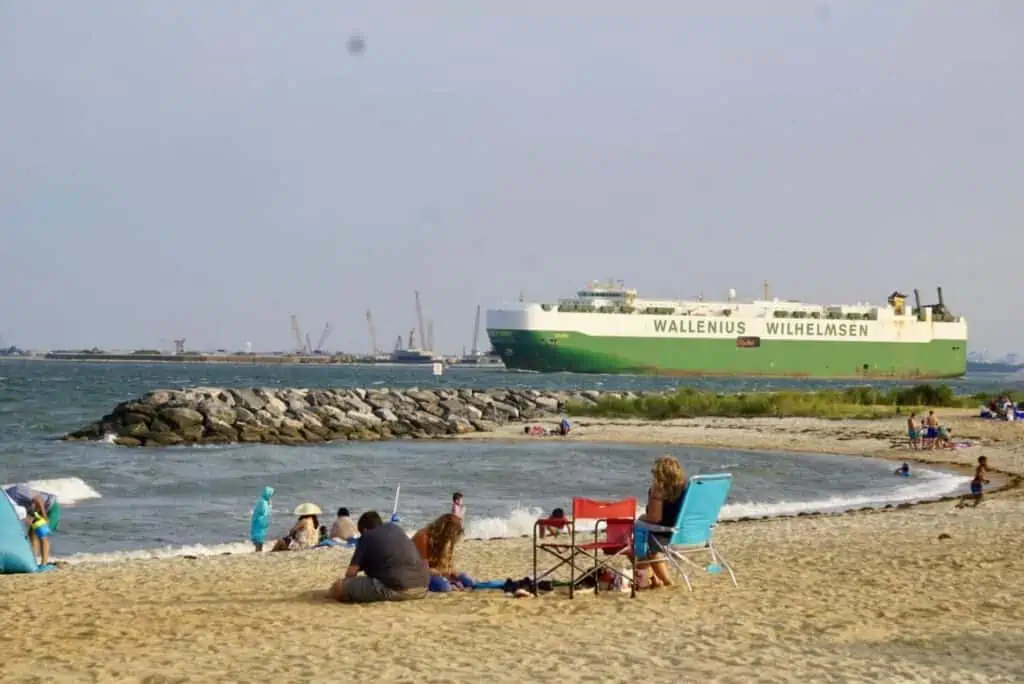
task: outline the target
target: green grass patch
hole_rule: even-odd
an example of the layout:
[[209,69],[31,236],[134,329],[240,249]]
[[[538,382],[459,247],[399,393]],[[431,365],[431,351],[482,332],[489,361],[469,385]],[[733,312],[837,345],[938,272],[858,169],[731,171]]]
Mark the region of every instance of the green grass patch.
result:
[[993,396],[1008,395],[1016,401],[1024,400],[1023,392],[1005,392],[958,395],[948,385],[923,385],[882,390],[869,386],[850,387],[838,390],[761,392],[725,394],[686,388],[669,393],[647,394],[631,398],[601,396],[595,405],[572,401],[567,404],[567,412],[573,416],[620,417],[659,420],[700,417],[811,417],[831,419],[853,418],[866,419],[885,417],[933,408],[973,408],[987,403]]

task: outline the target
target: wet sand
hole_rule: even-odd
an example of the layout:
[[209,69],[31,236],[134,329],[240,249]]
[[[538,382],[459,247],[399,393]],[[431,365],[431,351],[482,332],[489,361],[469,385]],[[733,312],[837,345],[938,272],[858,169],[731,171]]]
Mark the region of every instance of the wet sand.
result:
[[[724,576],[694,574],[694,592],[678,587],[639,594],[578,595],[574,602],[559,594],[515,600],[498,592],[434,595],[417,602],[356,607],[324,602],[321,592],[344,570],[350,551],[338,550],[72,566],[45,575],[0,577],[4,598],[0,616],[6,629],[2,681],[309,681],[691,681],[1019,681],[1019,663],[1024,662],[1024,495],[1016,484],[1024,469],[1024,424],[986,423],[962,413],[940,412],[956,437],[981,443],[968,449],[913,453],[903,446],[902,420],[860,421],[706,419],[660,423],[582,419],[570,439],[619,441],[860,454],[903,460],[916,456],[957,467],[970,466],[982,452],[1011,485],[974,509],[954,510],[950,501],[882,511],[722,524],[715,539],[736,569],[740,587],[734,589]],[[459,566],[480,578],[522,577],[530,571],[531,549],[527,539],[463,543],[456,554]],[[488,439],[521,439],[521,427],[489,435]]]

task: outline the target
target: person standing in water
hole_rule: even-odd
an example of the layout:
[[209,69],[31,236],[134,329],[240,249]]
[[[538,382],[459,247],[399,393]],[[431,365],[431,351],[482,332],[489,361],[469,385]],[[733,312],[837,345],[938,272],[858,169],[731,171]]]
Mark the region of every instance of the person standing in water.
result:
[[50,546],[50,536],[57,531],[61,515],[61,507],[55,495],[33,489],[23,484],[18,484],[5,489],[5,493],[12,502],[25,509],[27,517],[28,533],[34,554],[39,556],[41,565],[49,564]]
[[275,491],[273,487],[267,486],[263,488],[259,498],[253,508],[251,520],[250,533],[250,539],[254,546],[255,552],[262,552],[269,527],[272,508],[271,499]]

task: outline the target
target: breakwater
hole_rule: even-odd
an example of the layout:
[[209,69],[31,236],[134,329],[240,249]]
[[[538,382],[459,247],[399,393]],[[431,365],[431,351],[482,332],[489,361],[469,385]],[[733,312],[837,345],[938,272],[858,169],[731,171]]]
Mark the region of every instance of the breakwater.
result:
[[169,446],[183,444],[225,444],[241,442],[295,445],[343,440],[377,440],[395,438],[434,438],[496,429],[499,424],[550,417],[565,410],[567,403],[596,405],[600,395],[597,391],[553,392],[524,389],[473,390],[469,389],[246,389],[201,387],[181,390],[157,390],[119,404],[99,420],[64,436],[65,440],[98,440],[111,438],[121,446]]

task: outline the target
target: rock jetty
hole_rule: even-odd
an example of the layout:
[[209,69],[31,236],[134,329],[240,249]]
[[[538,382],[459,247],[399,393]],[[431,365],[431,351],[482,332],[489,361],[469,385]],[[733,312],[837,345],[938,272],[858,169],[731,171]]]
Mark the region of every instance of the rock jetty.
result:
[[166,446],[186,444],[260,443],[298,445],[343,440],[378,440],[394,438],[434,438],[496,429],[499,424],[550,417],[564,410],[567,402],[595,403],[598,392],[547,392],[525,389],[472,390],[468,389],[245,389],[200,387],[180,390],[157,390],[120,404],[100,420],[64,436],[65,440],[99,440],[111,437],[121,446]]

